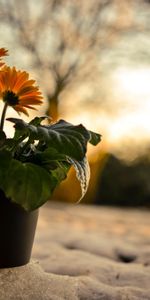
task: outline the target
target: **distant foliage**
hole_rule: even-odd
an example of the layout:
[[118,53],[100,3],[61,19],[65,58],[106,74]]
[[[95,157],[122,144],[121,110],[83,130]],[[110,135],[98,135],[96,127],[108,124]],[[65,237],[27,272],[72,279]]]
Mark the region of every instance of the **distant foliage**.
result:
[[130,207],[139,206],[150,206],[150,161],[147,154],[140,158],[131,164],[127,164],[116,157],[112,155],[110,155],[108,160],[105,166],[98,185],[97,192],[95,200],[96,204],[105,205],[130,206]]

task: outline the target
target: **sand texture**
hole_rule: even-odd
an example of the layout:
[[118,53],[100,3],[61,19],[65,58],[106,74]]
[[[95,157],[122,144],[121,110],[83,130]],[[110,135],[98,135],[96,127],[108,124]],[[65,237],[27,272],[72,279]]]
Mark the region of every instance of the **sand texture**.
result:
[[0,300],[70,300],[150,300],[150,220],[149,211],[143,210],[111,209],[112,208],[77,205],[67,205],[53,202],[46,205],[40,209],[40,214],[31,263],[23,267],[0,270]]

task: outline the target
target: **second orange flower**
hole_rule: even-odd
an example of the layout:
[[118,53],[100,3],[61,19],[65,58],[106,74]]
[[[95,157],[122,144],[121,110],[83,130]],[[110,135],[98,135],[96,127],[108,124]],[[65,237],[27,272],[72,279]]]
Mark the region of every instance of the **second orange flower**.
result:
[[5,63],[2,61],[1,57],[9,55],[8,54],[8,50],[7,50],[4,48],[0,48],[0,67],[2,67]]

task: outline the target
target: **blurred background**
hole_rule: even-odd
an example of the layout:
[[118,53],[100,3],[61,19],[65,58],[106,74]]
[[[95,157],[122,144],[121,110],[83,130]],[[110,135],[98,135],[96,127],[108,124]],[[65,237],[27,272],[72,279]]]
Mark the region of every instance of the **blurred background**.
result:
[[[0,0],[0,26],[1,46],[9,49],[10,56],[6,58],[7,63],[20,69],[24,69],[30,73],[32,77],[36,79],[44,96],[44,103],[36,113],[30,112],[30,120],[35,114],[42,115],[48,114],[54,122],[61,118],[75,124],[83,123],[87,128],[102,134],[102,142],[96,147],[88,147],[88,157],[91,169],[91,179],[88,192],[84,198],[83,203],[103,205],[133,206],[150,206],[150,156],[149,152],[150,146],[150,70],[150,0],[144,0],[28,0],[24,1],[18,0]],[[73,170],[71,170],[67,180],[63,182],[53,195],[53,200],[72,202],[76,202],[80,194],[80,187]],[[11,125],[6,125],[7,134],[11,136],[13,132]],[[15,116],[15,112],[10,108],[7,115]]]

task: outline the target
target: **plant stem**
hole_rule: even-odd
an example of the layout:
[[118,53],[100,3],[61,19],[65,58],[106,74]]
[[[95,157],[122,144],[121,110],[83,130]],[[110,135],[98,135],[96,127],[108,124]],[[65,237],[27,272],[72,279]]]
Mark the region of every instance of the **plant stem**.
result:
[[1,119],[0,126],[0,130],[3,131],[4,123],[6,112],[8,105],[6,101],[5,103],[2,114]]

